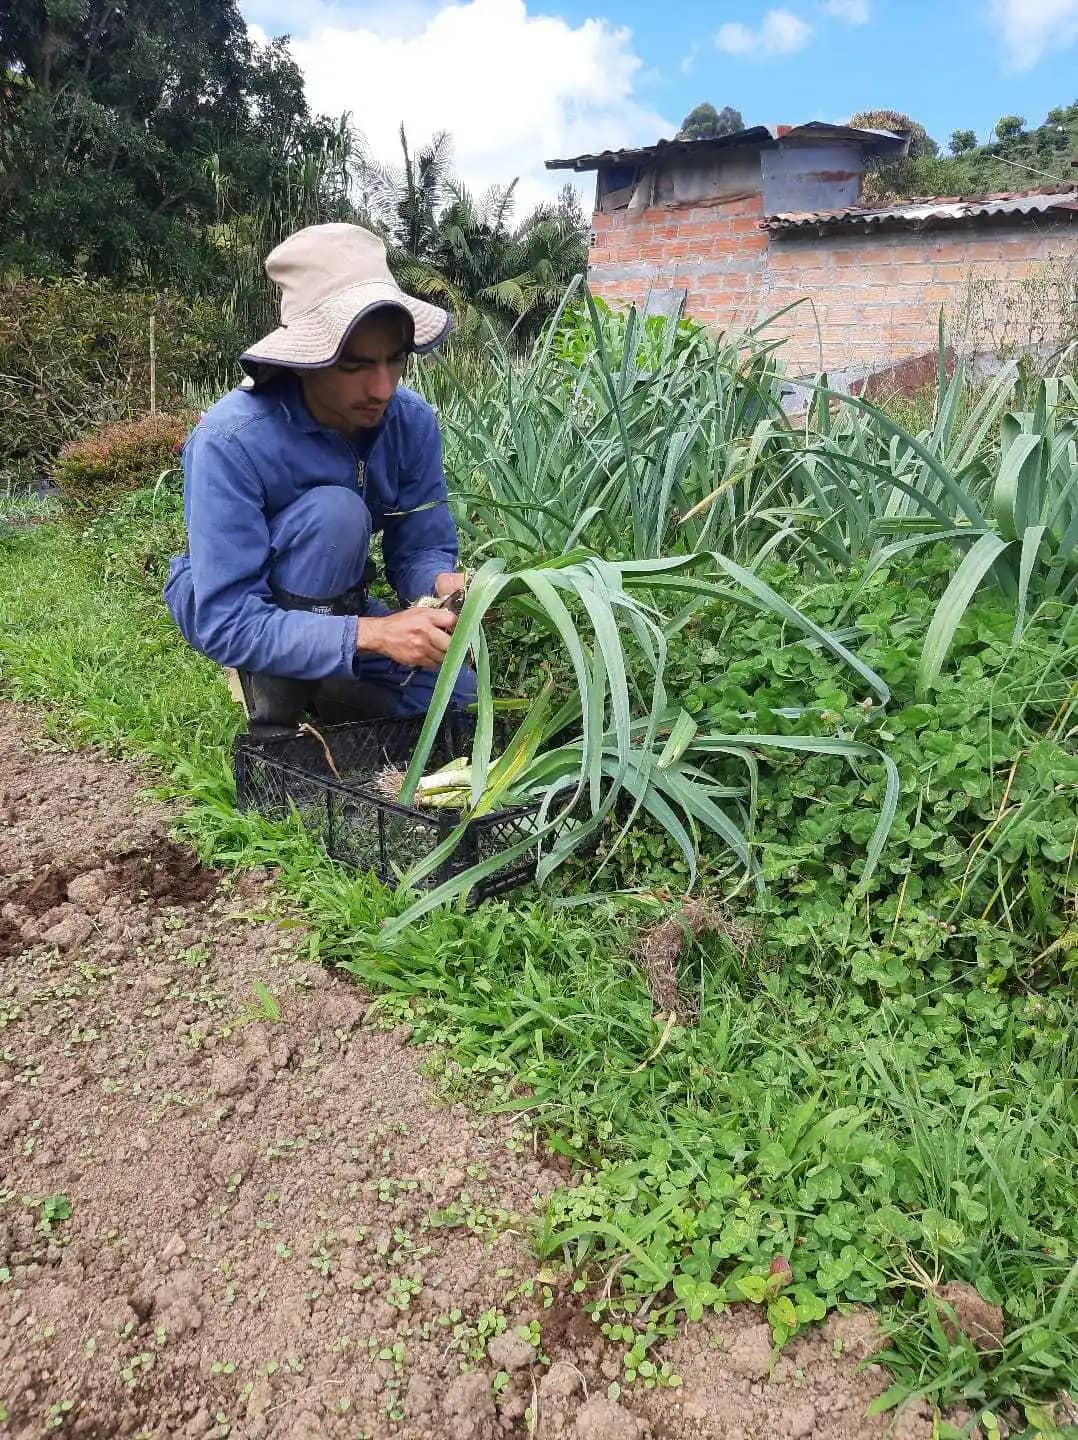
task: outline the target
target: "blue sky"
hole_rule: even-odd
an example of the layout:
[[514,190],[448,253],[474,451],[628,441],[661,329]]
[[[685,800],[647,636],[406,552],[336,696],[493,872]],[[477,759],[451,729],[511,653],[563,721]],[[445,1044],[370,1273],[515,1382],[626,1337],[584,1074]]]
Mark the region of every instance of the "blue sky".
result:
[[[922,122],[943,145],[955,128],[973,128],[984,140],[1001,114],[1020,113],[1032,124],[1042,121],[1048,108],[1078,99],[1078,46],[1046,45],[1026,68],[1016,70],[997,9],[975,0],[878,0],[838,7],[835,15],[819,4],[726,4],[720,8],[694,0],[671,7],[625,0],[614,17],[632,28],[636,47],[648,65],[657,108],[680,115],[699,98],[737,106],[748,124],[846,118],[856,110],[885,107],[903,110]],[[760,35],[767,10],[789,13],[812,27],[809,35],[779,27],[772,41],[790,44],[804,38],[803,47],[790,53],[763,49],[763,36],[753,50],[725,52],[714,42],[724,25],[740,25]],[[572,0],[560,12],[577,21],[593,11],[589,5]]]
[[[255,37],[290,32],[314,108],[334,113],[348,108],[378,158],[391,158],[402,121],[415,142],[444,127],[454,135],[458,172],[475,189],[519,175],[523,204],[550,193],[562,177],[546,175],[543,160],[609,146],[644,144],[671,133],[688,109],[703,99],[740,108],[747,125],[842,120],[860,108],[888,107],[910,112],[944,145],[954,128],[971,128],[985,141],[999,115],[1017,112],[1036,125],[1051,107],[1078,99],[1078,0],[790,0],[663,4],[648,0],[455,0],[309,0],[298,10],[292,0],[241,0]],[[1016,188],[1039,180],[1016,175]]]
[[[864,6],[852,4],[835,15],[817,4],[724,4],[718,24],[713,4],[683,3],[673,10],[627,0],[615,17],[632,28],[636,46],[653,73],[653,95],[662,110],[682,113],[699,98],[736,106],[749,124],[845,118],[862,108],[901,109],[916,118],[942,145],[956,128],[972,128],[984,140],[1001,114],[1019,114],[1038,125],[1050,107],[1078,99],[1078,46],[1045,46],[1034,61],[1017,70],[996,11],[973,0],[877,0]],[[813,27],[802,48],[786,54],[757,48],[731,53],[714,43],[724,24],[740,24],[757,33],[766,10],[786,12]],[[560,11],[571,19],[582,19],[593,10],[576,0]],[[795,26],[785,43],[801,38]]]

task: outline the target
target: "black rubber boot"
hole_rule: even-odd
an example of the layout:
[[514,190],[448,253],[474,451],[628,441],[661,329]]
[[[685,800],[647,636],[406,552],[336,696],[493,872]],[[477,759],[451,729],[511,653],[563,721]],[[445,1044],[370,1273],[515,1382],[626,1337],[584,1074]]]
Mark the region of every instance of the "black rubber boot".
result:
[[[382,686],[361,686],[348,677],[332,677],[317,681],[305,681],[240,670],[239,675],[249,716],[248,731],[252,738],[265,739],[293,734],[308,716],[329,724],[383,717],[395,715],[400,696]],[[368,587],[377,577],[376,567],[368,560],[361,582],[339,595],[323,599],[276,589],[273,596],[280,608],[338,616],[366,614]]]
[[238,673],[248,714],[248,733],[255,739],[268,739],[294,734],[307,715],[311,713],[316,682],[305,681],[241,670]]

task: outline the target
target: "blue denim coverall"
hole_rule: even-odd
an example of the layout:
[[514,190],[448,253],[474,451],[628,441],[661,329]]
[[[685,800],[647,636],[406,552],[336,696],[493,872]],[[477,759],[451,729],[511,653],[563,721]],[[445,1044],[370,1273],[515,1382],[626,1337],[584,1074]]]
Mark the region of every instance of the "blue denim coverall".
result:
[[[350,439],[316,422],[306,407],[298,381],[288,372],[260,390],[233,389],[205,414],[183,448],[185,518],[189,540],[188,553],[173,558],[164,594],[171,613],[187,642],[221,664],[238,670],[310,681],[347,678],[391,692],[396,713],[408,716],[426,711],[437,671],[407,669],[382,656],[355,653],[357,616],[314,611],[361,584],[372,534],[381,531],[386,575],[403,605],[432,592],[436,575],[457,568],[457,534],[447,503],[440,434],[433,409],[415,392],[399,386],[379,426]],[[465,669],[458,680],[452,703],[462,707],[474,701],[474,674]],[[368,599],[363,614],[390,614],[379,601]]]

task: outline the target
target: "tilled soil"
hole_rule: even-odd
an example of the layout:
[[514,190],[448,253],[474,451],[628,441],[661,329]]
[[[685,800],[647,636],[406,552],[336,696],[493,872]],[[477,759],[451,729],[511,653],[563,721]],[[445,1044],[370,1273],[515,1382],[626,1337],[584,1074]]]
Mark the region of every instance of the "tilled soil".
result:
[[[0,701],[0,1435],[27,1440],[41,1435],[189,1437],[468,1440],[534,1433],[546,1440],[702,1440],[844,1440],[887,1433],[888,1421],[863,1415],[887,1381],[879,1366],[858,1369],[877,1341],[870,1315],[849,1315],[790,1345],[773,1366],[767,1329],[749,1305],[687,1329],[665,1354],[685,1381],[680,1389],[625,1389],[618,1404],[605,1398],[621,1359],[563,1289],[544,1287],[523,1232],[539,1198],[564,1179],[514,1123],[439,1102],[405,1027],[389,1034],[367,1021],[365,997],[353,984],[305,960],[302,928],[256,918],[272,901],[266,874],[232,877],[199,868],[189,851],[167,839],[168,811],[138,799],[142,777],[130,766],[50,744],[28,711]],[[915,1408],[892,1431],[903,1440],[927,1440],[931,1422]],[[514,1327],[539,1322],[538,1349]]]

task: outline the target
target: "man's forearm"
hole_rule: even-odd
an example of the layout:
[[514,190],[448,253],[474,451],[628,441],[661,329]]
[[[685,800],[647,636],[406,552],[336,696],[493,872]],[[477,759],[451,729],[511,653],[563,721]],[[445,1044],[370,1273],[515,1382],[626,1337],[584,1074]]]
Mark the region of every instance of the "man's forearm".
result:
[[360,653],[375,654],[385,654],[385,634],[383,617],[359,617],[357,621],[355,650]]

